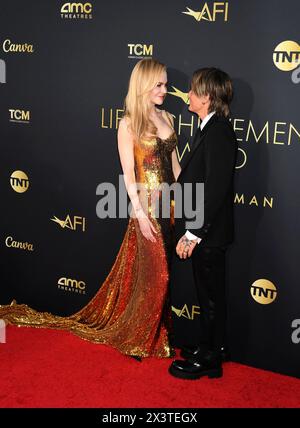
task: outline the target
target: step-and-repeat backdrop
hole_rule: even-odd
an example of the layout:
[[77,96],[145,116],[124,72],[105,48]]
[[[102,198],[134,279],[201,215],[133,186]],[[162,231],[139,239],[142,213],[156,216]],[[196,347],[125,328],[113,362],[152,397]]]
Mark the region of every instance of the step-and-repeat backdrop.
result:
[[[163,107],[173,114],[179,139],[178,155],[181,160],[188,152],[199,120],[187,110],[189,81],[193,71],[199,67],[214,66],[224,69],[233,78],[235,94],[232,110],[232,121],[239,143],[235,193],[236,239],[228,255],[228,341],[233,360],[247,364],[296,376],[300,376],[300,292],[298,275],[300,230],[299,183],[300,130],[299,107],[300,71],[299,0],[205,1],[196,0],[130,1],[113,0],[66,3],[62,1],[14,0],[0,4],[0,107],[1,281],[0,304],[10,303],[12,298],[38,309],[64,315],[73,313],[86,304],[98,290],[109,271],[122,241],[128,219],[118,219],[118,205],[113,219],[97,218],[97,205],[103,196],[98,186],[102,183],[113,183],[119,190],[121,169],[118,156],[116,136],[131,71],[138,60],[150,56],[167,64],[170,91]],[[188,291],[191,285],[188,279],[182,278],[182,286],[174,290],[172,306],[178,341],[194,339],[198,326],[200,309],[196,297]]]

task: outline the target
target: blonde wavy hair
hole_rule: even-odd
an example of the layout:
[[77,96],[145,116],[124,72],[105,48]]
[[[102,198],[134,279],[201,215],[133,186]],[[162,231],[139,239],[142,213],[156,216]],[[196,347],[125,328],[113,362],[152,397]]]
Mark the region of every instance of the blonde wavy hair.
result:
[[129,82],[128,92],[124,104],[124,117],[128,119],[130,130],[137,141],[141,140],[142,138],[147,139],[152,137],[149,136],[155,136],[157,132],[157,129],[149,118],[151,103],[150,105],[149,94],[159,80],[162,73],[166,71],[166,66],[154,59],[143,59],[136,64],[131,74]]

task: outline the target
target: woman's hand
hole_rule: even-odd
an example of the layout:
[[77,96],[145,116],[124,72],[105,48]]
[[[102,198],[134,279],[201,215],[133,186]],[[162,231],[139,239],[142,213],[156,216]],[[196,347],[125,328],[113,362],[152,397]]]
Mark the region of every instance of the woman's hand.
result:
[[137,219],[139,223],[140,230],[143,236],[148,240],[153,241],[151,242],[156,242],[156,240],[154,234],[158,234],[154,227],[151,221],[150,220],[143,211],[138,211],[136,214]]

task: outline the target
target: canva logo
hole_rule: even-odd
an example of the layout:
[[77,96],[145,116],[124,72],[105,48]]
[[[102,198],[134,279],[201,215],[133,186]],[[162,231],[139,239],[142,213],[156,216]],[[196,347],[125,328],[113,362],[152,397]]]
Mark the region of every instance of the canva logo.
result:
[[300,319],[295,319],[294,321],[293,319],[291,326],[293,330],[291,337],[292,342],[295,344],[299,344],[300,342]]
[[181,12],[192,17],[197,21],[204,21],[215,22],[218,18],[226,23],[228,20],[228,6],[229,6],[228,2],[215,2],[211,3],[205,2],[200,10],[196,11],[186,7],[187,11]]
[[15,240],[12,236],[8,236],[5,241],[5,245],[10,248],[15,248],[30,251],[34,251],[34,248],[32,243],[19,241]]
[[27,191],[29,187],[29,180],[27,175],[24,171],[17,170],[12,173],[10,178],[10,182],[11,186],[15,192],[19,193],[23,193]]
[[270,281],[266,279],[257,279],[251,286],[251,294],[253,298],[257,303],[264,304],[268,304],[273,303],[277,296],[277,290],[274,284]]
[[28,43],[13,43],[10,39],[6,39],[3,43],[3,51],[7,53],[11,52],[16,53],[33,53],[34,51],[33,45]]
[[286,72],[292,72],[291,77],[292,82],[296,84],[300,83],[300,47],[298,43],[293,41],[287,40],[289,41],[284,41],[278,44],[274,50],[273,55],[273,61],[276,67],[280,70]]

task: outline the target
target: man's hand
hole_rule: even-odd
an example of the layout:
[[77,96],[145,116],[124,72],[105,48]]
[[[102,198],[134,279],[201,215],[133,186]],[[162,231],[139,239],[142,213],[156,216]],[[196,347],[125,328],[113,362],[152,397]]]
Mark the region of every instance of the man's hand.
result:
[[176,252],[178,256],[182,259],[186,259],[186,258],[191,256],[194,249],[197,244],[197,240],[190,240],[184,235],[183,235],[178,242],[176,248]]

